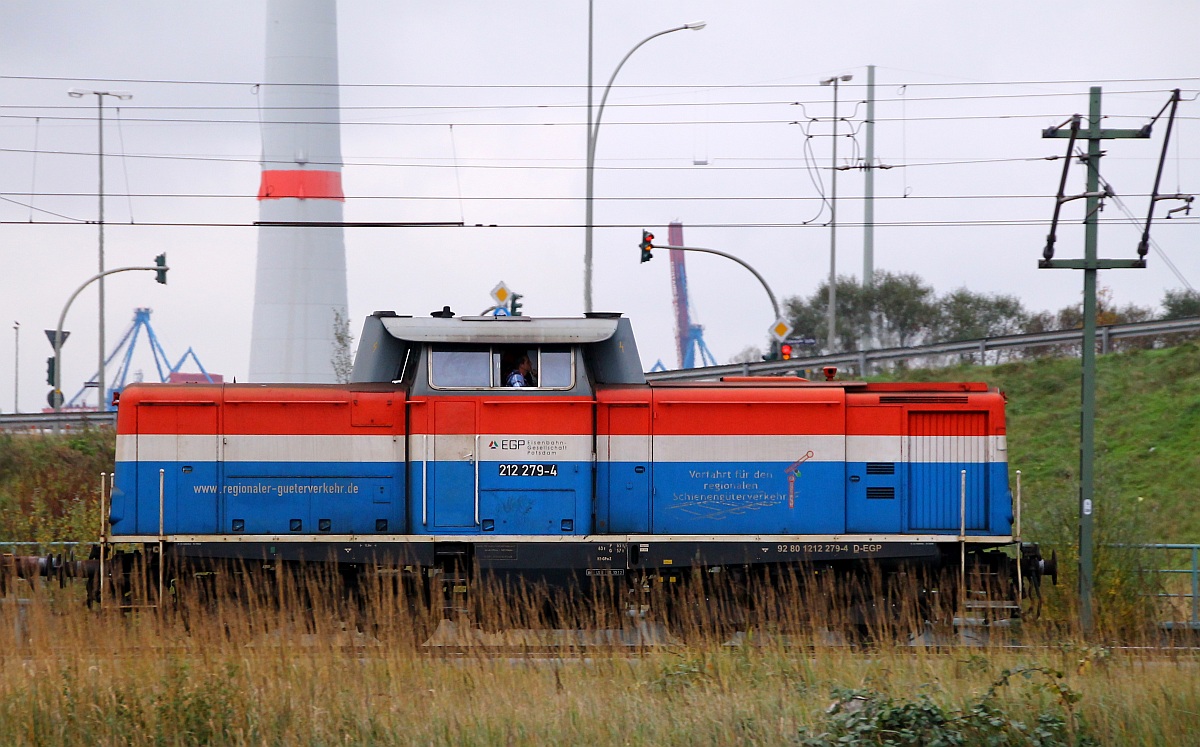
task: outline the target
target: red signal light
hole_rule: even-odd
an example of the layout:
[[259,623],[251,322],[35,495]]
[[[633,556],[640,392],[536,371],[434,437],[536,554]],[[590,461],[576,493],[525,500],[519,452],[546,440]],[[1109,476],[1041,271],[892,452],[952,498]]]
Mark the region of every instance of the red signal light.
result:
[[781,359],[785,360],[789,360],[792,356],[793,349],[791,344],[781,344],[780,351]]

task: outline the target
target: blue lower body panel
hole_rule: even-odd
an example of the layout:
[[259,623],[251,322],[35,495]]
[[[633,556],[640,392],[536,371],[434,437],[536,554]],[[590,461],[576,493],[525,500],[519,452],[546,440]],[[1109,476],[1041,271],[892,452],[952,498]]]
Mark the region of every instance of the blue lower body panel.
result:
[[654,494],[651,530],[657,534],[842,534],[846,529],[845,484],[845,464],[841,462],[808,462],[789,475],[787,463],[656,463],[653,467]]
[[346,534],[407,533],[403,473],[392,463],[238,463],[118,462],[110,513],[113,535],[157,535],[160,530],[160,469],[162,485],[162,531],[166,534],[209,534],[232,533],[261,534]]

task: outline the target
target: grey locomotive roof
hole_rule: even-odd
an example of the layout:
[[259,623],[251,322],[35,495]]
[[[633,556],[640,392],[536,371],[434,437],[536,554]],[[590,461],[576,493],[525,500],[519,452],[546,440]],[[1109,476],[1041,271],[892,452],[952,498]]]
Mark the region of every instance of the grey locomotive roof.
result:
[[383,317],[381,321],[387,332],[396,339],[413,342],[477,343],[542,343],[546,344],[595,343],[610,339],[616,332],[619,320],[615,318],[559,318],[497,317],[486,316],[445,318]]

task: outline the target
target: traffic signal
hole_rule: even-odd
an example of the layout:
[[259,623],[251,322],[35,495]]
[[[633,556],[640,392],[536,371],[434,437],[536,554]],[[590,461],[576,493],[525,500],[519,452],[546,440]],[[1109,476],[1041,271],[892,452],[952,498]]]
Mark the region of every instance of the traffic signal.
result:
[[523,297],[522,294],[513,293],[510,295],[509,306],[509,316],[522,316],[520,311],[522,304],[518,301]]
[[791,344],[787,343],[783,343],[780,347],[780,355],[781,359],[786,360],[790,360],[792,356],[793,349]]
[[166,265],[166,256],[165,252],[156,256],[155,263],[159,268],[156,272],[156,282],[163,284],[167,284],[166,275],[168,269]]
[[55,384],[56,364],[56,360],[54,356],[52,356],[47,359],[47,384],[54,386]]
[[643,237],[640,244],[641,254],[640,262],[644,263],[652,259],[651,249],[653,248],[654,235],[648,231],[643,230]]

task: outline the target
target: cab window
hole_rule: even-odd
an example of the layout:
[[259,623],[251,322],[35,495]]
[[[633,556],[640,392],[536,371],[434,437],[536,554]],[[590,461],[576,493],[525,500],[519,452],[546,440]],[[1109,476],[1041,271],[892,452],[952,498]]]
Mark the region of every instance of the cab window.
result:
[[571,347],[565,345],[527,346],[521,345],[467,346],[435,345],[430,348],[429,380],[432,387],[440,389],[520,388],[564,390],[573,388],[575,382],[574,353]]
[[440,388],[485,388],[491,386],[491,357],[488,349],[442,346],[433,348],[430,358],[430,379],[432,386]]
[[565,346],[561,347],[551,347],[547,346],[540,348],[537,374],[539,386],[545,388],[570,388],[573,383],[573,358],[571,349]]

